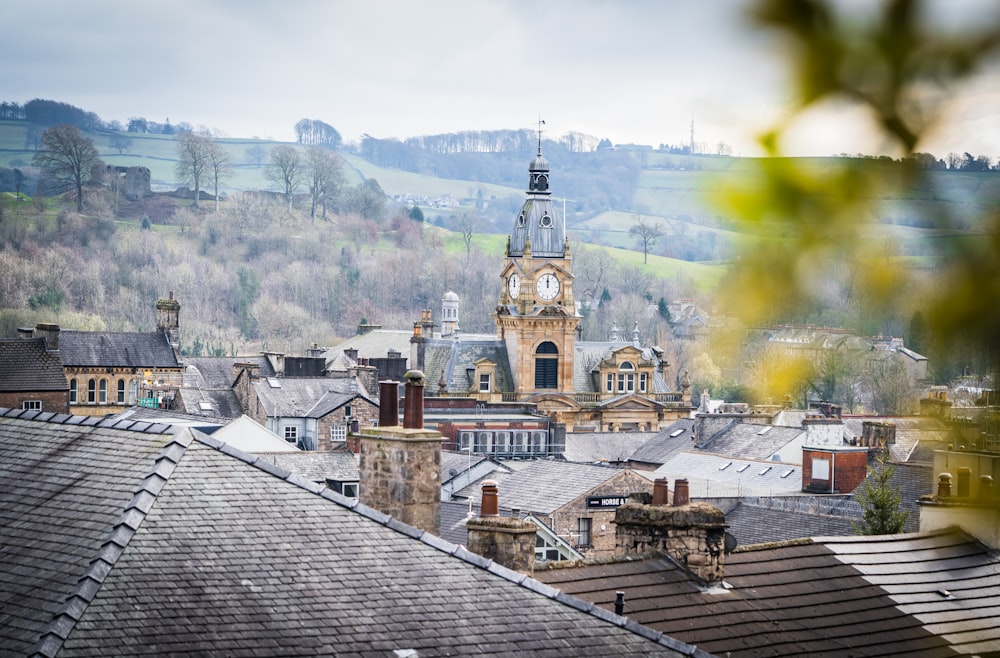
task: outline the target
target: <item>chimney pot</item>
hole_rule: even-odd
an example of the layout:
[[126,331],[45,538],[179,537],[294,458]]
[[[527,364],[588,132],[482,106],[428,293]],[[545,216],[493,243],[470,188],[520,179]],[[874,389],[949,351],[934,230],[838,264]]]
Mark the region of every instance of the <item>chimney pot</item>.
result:
[[398,399],[398,382],[391,380],[379,381],[379,389],[380,393],[379,402],[379,423],[380,427],[385,427],[398,426],[399,422]]
[[688,505],[690,503],[689,486],[688,480],[686,478],[683,478],[675,480],[674,497],[674,506],[677,507]]
[[980,498],[987,500],[992,499],[994,495],[994,482],[992,476],[986,475],[981,475],[979,479],[980,483],[979,488],[979,492]]
[[622,616],[624,612],[624,591],[616,591],[615,610],[615,614]]
[[424,373],[419,370],[411,370],[406,372],[404,376],[405,381],[404,414],[403,428],[411,429],[423,429],[423,389]]
[[498,483],[493,480],[485,480],[482,484],[482,489],[481,516],[486,517],[494,517],[499,516]]
[[652,505],[667,505],[669,501],[668,496],[669,489],[668,486],[668,480],[665,478],[657,478],[654,482]]
[[951,484],[952,478],[951,474],[946,472],[939,474],[937,497],[942,498],[946,498],[951,497]]

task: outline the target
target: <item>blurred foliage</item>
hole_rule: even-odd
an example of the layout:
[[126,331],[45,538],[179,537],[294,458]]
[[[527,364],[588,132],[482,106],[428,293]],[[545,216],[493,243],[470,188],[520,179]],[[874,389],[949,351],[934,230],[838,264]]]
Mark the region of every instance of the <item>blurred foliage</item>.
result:
[[[737,188],[720,183],[714,197],[723,214],[760,227],[761,233],[787,238],[758,244],[742,253],[720,290],[724,307],[749,326],[762,326],[796,317],[796,312],[822,303],[831,290],[854,294],[861,314],[893,310],[909,318],[915,306],[921,311],[921,336],[942,351],[974,352],[982,356],[982,369],[996,373],[1000,362],[1000,206],[980,207],[981,239],[958,242],[941,241],[935,272],[920,272],[893,253],[892,246],[871,238],[866,229],[875,221],[873,203],[905,185],[931,190],[928,170],[918,166],[917,149],[932,126],[947,120],[945,102],[949,93],[992,61],[1000,50],[1000,12],[985,17],[977,25],[952,34],[932,23],[926,4],[918,0],[891,0],[859,6],[827,0],[758,0],[749,11],[751,25],[776,33],[785,48],[794,83],[794,105],[778,124],[758,137],[768,157],[757,160],[758,176],[755,186]],[[873,167],[871,160],[841,159],[826,169],[807,168],[801,159],[782,157],[781,144],[796,120],[816,108],[836,103],[860,106],[871,116],[887,148],[902,160],[887,166]],[[956,226],[967,220],[943,203],[931,219],[937,227]],[[797,369],[790,366],[777,374],[788,393],[796,389]]]

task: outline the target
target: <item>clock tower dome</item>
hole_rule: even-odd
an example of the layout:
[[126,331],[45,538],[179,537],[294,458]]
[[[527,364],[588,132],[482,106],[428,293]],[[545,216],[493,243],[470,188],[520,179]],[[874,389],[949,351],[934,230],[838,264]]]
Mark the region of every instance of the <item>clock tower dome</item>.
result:
[[506,258],[501,274],[501,288],[495,316],[499,337],[505,344],[510,361],[516,397],[520,399],[546,394],[573,395],[573,360],[575,337],[580,318],[576,311],[572,288],[572,261],[564,221],[552,202],[549,186],[550,167],[541,150],[541,130],[539,130],[537,155],[529,164],[529,182],[526,199],[515,219],[507,245]]

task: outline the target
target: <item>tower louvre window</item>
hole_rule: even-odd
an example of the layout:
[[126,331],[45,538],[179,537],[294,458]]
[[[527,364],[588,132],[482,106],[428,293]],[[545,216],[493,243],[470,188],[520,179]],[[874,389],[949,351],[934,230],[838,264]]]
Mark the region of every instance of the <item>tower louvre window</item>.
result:
[[535,367],[535,389],[554,389],[558,388],[558,349],[554,343],[547,341],[540,344],[536,350]]

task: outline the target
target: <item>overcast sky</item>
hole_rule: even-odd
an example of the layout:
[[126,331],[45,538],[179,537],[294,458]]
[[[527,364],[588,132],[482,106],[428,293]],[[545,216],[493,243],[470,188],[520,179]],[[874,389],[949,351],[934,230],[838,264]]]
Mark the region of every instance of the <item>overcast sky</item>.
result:
[[[554,138],[572,130],[626,144],[687,144],[693,119],[696,141],[712,147],[726,142],[734,155],[757,155],[753,136],[779,116],[786,105],[786,74],[771,36],[752,31],[741,18],[745,0],[302,0],[274,1],[254,0],[25,0],[6,3],[0,21],[0,100],[23,103],[36,97],[66,102],[110,120],[137,117],[207,128],[230,137],[261,137],[292,141],[294,123],[306,117],[332,124],[348,142],[366,134],[383,138],[478,130],[535,128],[539,116],[546,121],[546,136]],[[956,94],[954,119],[920,149],[942,156],[953,151],[1000,157],[1000,100],[996,75]],[[884,152],[872,139],[864,117],[837,108],[804,124],[784,150],[794,155]],[[939,0],[951,18],[972,20],[1000,9],[998,0]],[[875,0],[841,0],[851,5]]]

